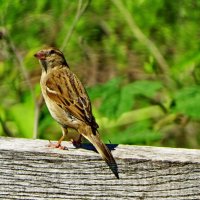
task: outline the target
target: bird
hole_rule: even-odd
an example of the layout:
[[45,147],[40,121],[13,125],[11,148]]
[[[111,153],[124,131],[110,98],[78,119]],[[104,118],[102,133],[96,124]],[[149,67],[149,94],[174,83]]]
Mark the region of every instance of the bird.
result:
[[119,179],[118,167],[116,162],[111,152],[107,146],[103,142],[100,137],[98,130],[99,127],[92,113],[92,109],[91,102],[88,95],[86,90],[79,78],[71,71],[63,53],[58,49],[54,47],[45,47],[33,55],[38,59],[42,69],[40,84],[42,93],[47,107],[53,119],[59,123],[61,127],[62,131],[62,136],[56,144],[52,144],[48,145],[54,147],[63,149],[61,143],[65,138],[68,132],[68,128],[75,129],[80,135],[79,139],[73,143],[78,145],[80,145],[82,136],[92,143],[95,148],[102,158],[107,164],[117,179]]

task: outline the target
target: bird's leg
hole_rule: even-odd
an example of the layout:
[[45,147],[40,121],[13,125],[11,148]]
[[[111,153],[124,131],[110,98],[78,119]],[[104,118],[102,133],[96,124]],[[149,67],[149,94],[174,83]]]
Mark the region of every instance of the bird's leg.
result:
[[61,145],[61,143],[65,138],[68,132],[67,128],[63,128],[62,126],[62,131],[63,135],[62,136],[56,144],[54,144],[50,142],[48,146],[48,147],[57,148],[64,150],[69,149],[66,147]]
[[77,148],[81,146],[82,139],[82,135],[80,133],[78,140],[76,140],[72,139],[71,141],[74,147],[75,146]]

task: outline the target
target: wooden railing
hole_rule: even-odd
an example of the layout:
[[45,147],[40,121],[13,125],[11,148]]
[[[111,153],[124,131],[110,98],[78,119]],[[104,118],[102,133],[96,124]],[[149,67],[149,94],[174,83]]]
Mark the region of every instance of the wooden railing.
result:
[[69,150],[64,150],[54,149],[46,147],[49,141],[41,140],[34,140],[0,137],[0,199],[59,199],[104,199],[106,200],[113,199],[162,200],[177,200],[200,199],[200,150],[179,149],[122,145],[109,145],[118,164],[120,179],[116,179],[105,163],[97,153],[93,151],[91,145],[83,145],[83,147],[78,149],[74,148],[71,143],[62,143],[67,146]]

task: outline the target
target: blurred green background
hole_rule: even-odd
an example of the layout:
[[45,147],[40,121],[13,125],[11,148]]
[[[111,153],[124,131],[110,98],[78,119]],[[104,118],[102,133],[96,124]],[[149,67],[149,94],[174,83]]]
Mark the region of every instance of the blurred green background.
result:
[[74,1],[66,0],[36,0],[32,1],[20,0],[0,0],[0,111],[0,136],[35,138],[42,138],[54,140],[58,139],[61,135],[60,127],[51,117],[41,100],[39,83],[41,71],[38,61],[32,55],[45,46],[55,46],[63,51],[70,66],[86,86],[93,105],[93,112],[100,126],[100,131],[104,142],[109,143],[148,145],[177,147],[200,148],[200,36],[200,0],[178,0],[174,1],[164,0],[112,0],[108,1],[104,0],[98,1],[78,0]]

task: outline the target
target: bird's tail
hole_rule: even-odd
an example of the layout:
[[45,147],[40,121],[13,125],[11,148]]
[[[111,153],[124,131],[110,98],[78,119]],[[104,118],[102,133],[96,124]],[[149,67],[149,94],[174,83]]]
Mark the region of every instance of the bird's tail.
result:
[[[84,134],[83,135],[86,139],[90,141],[94,146],[103,159],[107,164],[116,177],[119,179],[118,171],[118,167],[115,160],[112,155],[110,150],[108,148],[101,140],[99,134],[97,130],[96,129],[94,134],[93,132],[92,134],[91,131],[87,131],[87,133],[87,134]],[[89,135],[88,133],[89,133],[90,132],[90,133]]]

